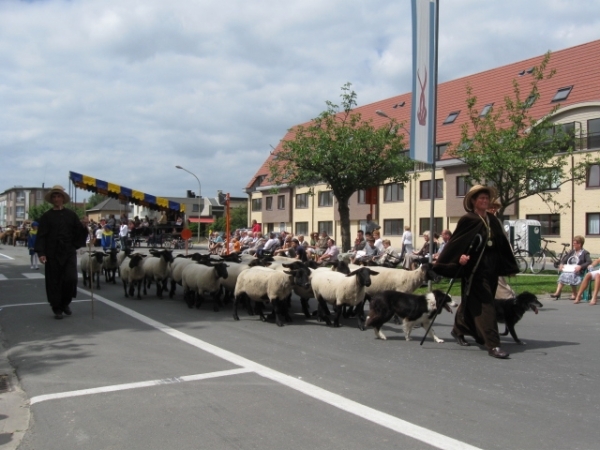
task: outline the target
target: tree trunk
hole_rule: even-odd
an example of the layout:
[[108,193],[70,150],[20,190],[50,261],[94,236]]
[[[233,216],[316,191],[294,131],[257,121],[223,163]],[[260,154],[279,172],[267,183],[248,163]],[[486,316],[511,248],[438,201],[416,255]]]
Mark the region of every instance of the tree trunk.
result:
[[351,245],[349,209],[348,203],[349,199],[343,199],[337,198],[338,202],[338,211],[340,216],[341,236],[342,240],[341,245],[342,252],[347,252],[351,249]]

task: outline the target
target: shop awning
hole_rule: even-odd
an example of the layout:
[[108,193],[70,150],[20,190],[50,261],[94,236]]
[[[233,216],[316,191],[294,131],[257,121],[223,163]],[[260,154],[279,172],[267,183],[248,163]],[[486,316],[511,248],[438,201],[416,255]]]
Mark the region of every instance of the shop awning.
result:
[[211,218],[199,218],[201,219],[195,218],[188,218],[189,222],[198,223],[196,222],[205,223],[213,223],[215,219]]
[[162,210],[164,211],[171,210],[179,212],[185,212],[185,205],[180,203],[171,201],[167,199],[148,194],[89,176],[70,171],[68,176],[76,187],[92,192],[101,194],[111,198],[117,199],[138,205],[145,206],[152,210]]

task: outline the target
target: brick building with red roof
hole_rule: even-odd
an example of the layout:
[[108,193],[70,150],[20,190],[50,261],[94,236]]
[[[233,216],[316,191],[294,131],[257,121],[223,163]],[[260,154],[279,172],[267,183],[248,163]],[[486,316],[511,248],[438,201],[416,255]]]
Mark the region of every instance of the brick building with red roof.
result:
[[[435,179],[439,189],[434,202],[434,230],[453,229],[458,219],[464,212],[462,203],[465,192],[464,175],[468,172],[465,164],[445,153],[446,146],[460,142],[462,125],[469,121],[466,103],[466,89],[469,84],[481,110],[486,105],[504,105],[504,97],[513,97],[513,80],[518,80],[522,93],[528,92],[531,69],[542,62],[544,55],[439,84],[437,98],[436,161]],[[553,78],[539,82],[540,99],[529,109],[532,117],[541,118],[559,104],[552,120],[574,133],[576,142],[574,160],[585,153],[600,151],[600,79],[594,67],[600,68],[600,40],[553,52],[548,67],[557,71]],[[249,220],[256,219],[266,232],[283,228],[296,234],[325,230],[334,237],[340,237],[339,216],[331,191],[323,184],[303,187],[275,186],[269,179],[268,165],[273,157],[271,153],[245,187],[249,197]],[[593,194],[600,186],[600,166],[590,166],[585,184],[566,183],[555,194],[558,202],[570,204],[570,208],[555,212],[534,196],[510,206],[505,212],[505,219],[539,221],[542,235],[558,242],[570,242],[574,235],[583,235],[587,239],[585,248],[595,254],[600,254],[600,197]],[[352,196],[350,203],[351,236],[359,227],[363,228],[366,215],[372,208],[374,219],[382,226],[383,236],[390,239],[395,248],[400,249],[400,239],[405,225],[410,226],[415,237],[430,229],[430,191],[431,169],[417,166],[417,178],[403,186],[387,184],[378,187],[377,203],[372,206],[365,203],[365,191],[359,191]],[[372,119],[375,127],[387,125],[389,119],[376,112],[381,111],[410,130],[411,92],[355,108],[366,119]],[[288,132],[282,140],[292,140],[294,132]],[[561,250],[558,243],[549,248]],[[273,153],[280,149],[280,143]]]

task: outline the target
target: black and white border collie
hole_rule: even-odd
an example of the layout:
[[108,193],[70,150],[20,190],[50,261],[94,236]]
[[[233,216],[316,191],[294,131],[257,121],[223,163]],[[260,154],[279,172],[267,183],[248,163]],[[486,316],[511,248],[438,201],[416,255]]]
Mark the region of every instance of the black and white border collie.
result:
[[[457,305],[448,295],[438,289],[423,295],[419,295],[395,291],[391,290],[387,290],[373,296],[370,302],[370,309],[366,322],[366,326],[373,326],[377,339],[387,340],[380,328],[396,314],[402,319],[403,328],[406,341],[411,340],[410,334],[415,325],[420,324],[426,329],[438,310],[446,309],[448,312],[452,313],[450,306],[456,307]],[[428,334],[435,342],[440,343],[445,342],[436,336],[432,328]]]

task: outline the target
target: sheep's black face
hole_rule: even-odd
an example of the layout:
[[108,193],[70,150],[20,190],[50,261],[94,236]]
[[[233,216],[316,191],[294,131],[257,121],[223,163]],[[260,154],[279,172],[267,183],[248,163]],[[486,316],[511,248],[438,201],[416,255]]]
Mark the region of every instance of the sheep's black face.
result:
[[301,287],[306,288],[310,287],[310,273],[309,269],[303,267],[290,271],[294,278],[294,284]]
[[215,265],[214,266],[215,270],[219,278],[227,279],[228,277],[227,265],[223,263],[219,263]]

